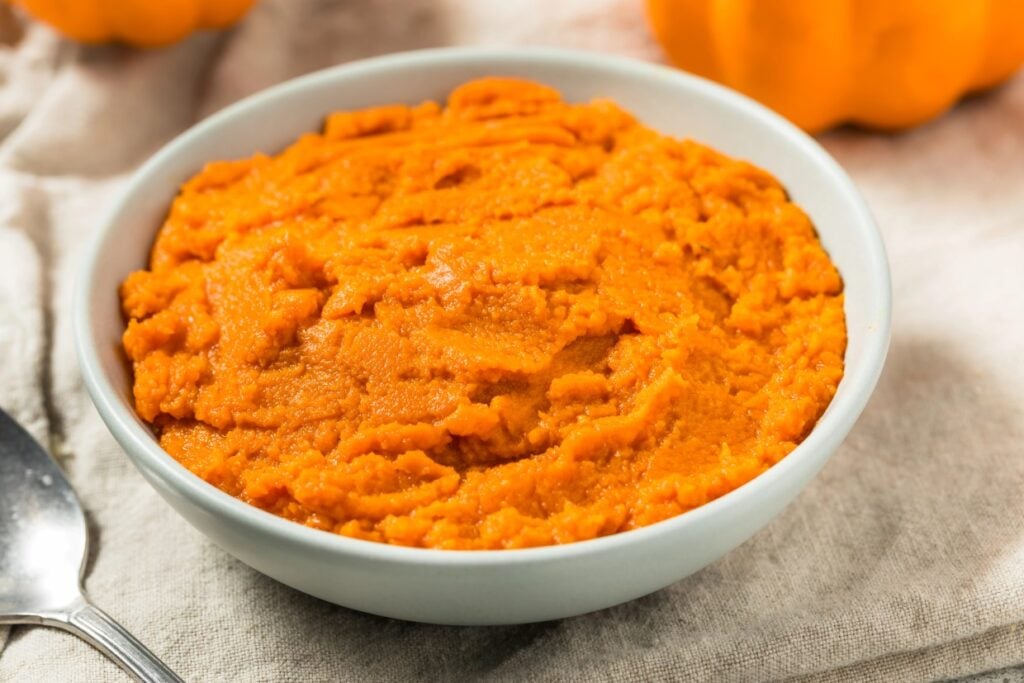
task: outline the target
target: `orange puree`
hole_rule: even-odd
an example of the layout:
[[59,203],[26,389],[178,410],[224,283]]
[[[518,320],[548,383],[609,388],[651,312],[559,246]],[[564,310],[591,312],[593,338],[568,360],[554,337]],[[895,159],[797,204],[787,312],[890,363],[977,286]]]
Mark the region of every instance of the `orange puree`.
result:
[[137,412],[154,425],[163,448],[198,476],[244,501],[302,524],[362,539],[435,548],[509,548],[579,541],[650,524],[704,504],[755,477],[790,452],[806,436],[827,406],[841,377],[846,339],[841,281],[807,218],[770,174],[693,142],[671,139],[645,127],[609,100],[567,105],[550,87],[518,80],[483,79],[456,88],[444,108],[433,102],[331,114],[321,134],[307,134],[277,156],[211,163],[182,187],[155,242],[149,270],[132,273],[121,290]]

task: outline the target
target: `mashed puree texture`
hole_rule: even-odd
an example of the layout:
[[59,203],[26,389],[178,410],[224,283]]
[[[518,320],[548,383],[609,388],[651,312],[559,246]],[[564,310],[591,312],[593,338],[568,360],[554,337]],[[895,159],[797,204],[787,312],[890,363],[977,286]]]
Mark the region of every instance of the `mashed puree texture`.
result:
[[212,163],[183,185],[154,244],[149,269],[128,276],[120,291],[128,325],[122,341],[133,366],[136,411],[154,425],[163,448],[203,479],[248,503],[309,526],[378,542],[440,548],[511,548],[578,541],[651,524],[703,504],[743,484],[783,458],[806,436],[827,406],[841,377],[846,340],[841,280],[808,219],[769,173],[693,142],[672,139],[647,128],[609,100],[567,105],[552,88],[526,81],[492,78],[466,83],[452,92],[445,107],[429,102],[331,114],[320,134],[306,134],[279,155]]

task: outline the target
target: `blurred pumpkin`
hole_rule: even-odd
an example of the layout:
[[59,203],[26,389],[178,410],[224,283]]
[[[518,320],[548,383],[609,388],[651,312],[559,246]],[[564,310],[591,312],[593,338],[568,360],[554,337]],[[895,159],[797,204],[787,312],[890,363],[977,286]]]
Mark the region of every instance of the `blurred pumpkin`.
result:
[[733,87],[770,106],[809,131],[818,131],[845,121],[882,129],[897,129],[912,126],[939,115],[966,93],[991,87],[1010,76],[1024,61],[1024,0],[647,0],[648,17],[656,36],[675,65]]
[[141,47],[157,47],[177,42],[197,30],[224,28],[239,20],[255,0],[13,0],[14,4],[23,8],[37,19],[49,24],[68,37],[86,43],[121,42]]

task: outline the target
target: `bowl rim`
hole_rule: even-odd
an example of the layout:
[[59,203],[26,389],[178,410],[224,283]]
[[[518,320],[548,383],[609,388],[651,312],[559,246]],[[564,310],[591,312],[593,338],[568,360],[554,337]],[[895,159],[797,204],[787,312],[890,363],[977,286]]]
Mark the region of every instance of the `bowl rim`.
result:
[[[578,50],[530,47],[447,47],[402,52],[344,63],[291,79],[243,98],[188,128],[163,146],[134,172],[91,238],[79,273],[73,304],[73,330],[80,369],[86,388],[107,427],[132,460],[140,459],[147,470],[207,512],[266,535],[338,556],[358,556],[375,561],[432,566],[491,566],[567,560],[609,552],[640,542],[669,538],[685,528],[747,504],[817,456],[823,464],[863,411],[880,375],[889,345],[892,302],[890,271],[882,237],[863,198],[842,168],[813,138],[772,110],[724,86],[673,68],[628,57]],[[307,527],[239,500],[201,479],[168,454],[121,401],[102,365],[92,332],[90,299],[105,252],[111,249],[112,229],[121,219],[130,198],[147,182],[149,177],[208,131],[226,124],[243,113],[308,90],[316,90],[338,80],[390,70],[466,63],[475,60],[499,61],[513,66],[543,63],[624,75],[696,92],[747,117],[760,119],[799,153],[807,156],[851,203],[869,253],[864,258],[879,306],[871,327],[874,333],[866,341],[861,369],[852,375],[844,370],[845,393],[836,395],[808,436],[792,452],[758,476],[708,503],[651,525],[572,543],[512,549],[456,550],[402,546],[354,538]]]

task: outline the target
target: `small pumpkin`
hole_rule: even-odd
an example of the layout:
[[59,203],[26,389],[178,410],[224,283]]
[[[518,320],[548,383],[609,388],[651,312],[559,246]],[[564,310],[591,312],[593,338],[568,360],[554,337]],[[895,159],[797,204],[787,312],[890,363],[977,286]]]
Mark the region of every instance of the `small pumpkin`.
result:
[[648,17],[654,32],[671,60],[679,67],[730,86],[770,106],[812,133],[846,121],[873,128],[898,129],[916,125],[942,113],[966,93],[988,88],[1009,77],[1024,61],[1024,0],[788,0],[779,3],[760,0],[647,0]]
[[121,42],[140,47],[157,47],[177,42],[197,30],[224,28],[239,20],[253,4],[254,0],[13,0],[14,4],[20,6],[37,19],[49,24],[66,36],[84,43]]

